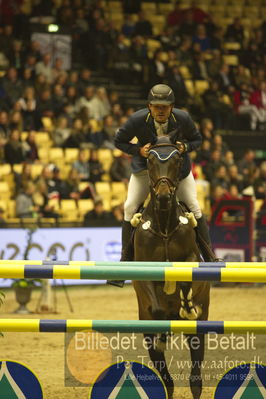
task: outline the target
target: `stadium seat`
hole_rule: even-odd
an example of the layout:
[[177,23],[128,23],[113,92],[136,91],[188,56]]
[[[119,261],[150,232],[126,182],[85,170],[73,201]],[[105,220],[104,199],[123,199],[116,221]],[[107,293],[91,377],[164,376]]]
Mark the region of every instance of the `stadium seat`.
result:
[[84,215],[88,212],[94,209],[94,204],[93,200],[89,199],[80,199],[77,204],[78,204],[78,207],[79,217],[83,219]]
[[171,3],[159,3],[158,5],[159,13],[164,15],[168,15],[173,9],[173,4]]
[[232,66],[237,66],[239,63],[238,56],[236,55],[224,55],[223,58],[224,62],[229,65]]
[[188,92],[191,96],[193,96],[195,92],[194,84],[192,80],[188,79],[185,79],[185,85]]
[[31,175],[33,179],[35,179],[41,175],[43,169],[43,165],[41,164],[32,164],[31,167]]
[[45,147],[42,147],[38,149],[38,151],[39,159],[44,163],[48,163],[49,159],[49,148]]
[[36,140],[37,147],[49,147],[50,145],[50,137],[48,133],[46,132],[37,132],[35,138],[35,142]]
[[16,201],[14,200],[9,200],[7,203],[7,215],[9,219],[12,218],[16,218]]
[[77,220],[78,216],[78,210],[76,205],[76,201],[72,199],[64,199],[66,200],[61,200],[60,205],[60,212],[61,216],[65,219],[72,220]]
[[9,164],[4,164],[0,165],[0,179],[2,179],[2,177],[8,175],[12,172],[11,167],[11,165]]
[[127,194],[127,188],[124,182],[112,182],[111,185],[112,196],[112,200],[119,200],[120,203],[122,203],[125,201]]
[[201,94],[205,92],[209,87],[209,82],[204,80],[196,80],[194,84],[195,88],[195,91],[197,94]]
[[98,152],[98,156],[99,160],[102,164],[103,165],[103,169],[107,172],[109,172],[111,165],[113,161],[113,154],[111,150],[109,149],[99,149]]
[[236,42],[225,42],[223,47],[224,47],[225,50],[230,51],[238,51],[242,48],[241,47],[240,43]]
[[157,10],[156,3],[154,2],[143,2],[142,0],[141,4],[141,8],[143,12],[147,13],[147,18],[149,13],[149,15],[151,14],[155,14]]
[[13,171],[18,174],[21,174],[22,172],[23,165],[21,164],[14,164],[13,167]]
[[0,200],[6,201],[9,200],[10,196],[10,190],[7,182],[0,182]]
[[65,163],[73,164],[72,163],[74,162],[78,159],[79,149],[75,148],[66,148],[64,153],[64,157]]
[[62,148],[53,147],[55,148],[49,148],[49,161],[52,163],[57,163],[57,161],[64,163],[64,153]]
[[181,74],[184,79],[191,79],[191,74],[188,67],[185,65],[180,65],[179,68],[179,70]]

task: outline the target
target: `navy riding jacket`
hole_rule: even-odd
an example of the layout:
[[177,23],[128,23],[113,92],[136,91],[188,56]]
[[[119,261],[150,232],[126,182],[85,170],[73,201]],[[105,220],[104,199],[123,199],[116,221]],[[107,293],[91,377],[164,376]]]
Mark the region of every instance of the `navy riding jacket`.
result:
[[[141,147],[148,143],[155,144],[157,139],[157,135],[154,120],[151,115],[148,108],[137,111],[131,115],[127,122],[120,128],[118,130],[115,137],[115,146],[122,151],[133,156],[132,163],[132,172],[136,173],[148,168],[147,167],[147,159],[141,156],[139,152],[140,148]],[[191,167],[190,159],[188,153],[198,148],[202,141],[202,137],[200,133],[197,129],[191,118],[187,112],[174,108],[168,120],[168,133],[173,132],[173,142],[179,141],[187,143],[187,151],[182,155],[183,157],[182,178],[184,178],[190,173]],[[135,136],[138,140],[137,144],[129,143]]]

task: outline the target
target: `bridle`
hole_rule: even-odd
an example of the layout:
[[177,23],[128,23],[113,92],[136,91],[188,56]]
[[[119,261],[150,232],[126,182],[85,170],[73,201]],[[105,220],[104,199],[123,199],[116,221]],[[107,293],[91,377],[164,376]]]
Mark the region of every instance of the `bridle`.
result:
[[[178,181],[176,183],[171,180],[168,176],[163,176],[159,178],[154,182],[150,175],[150,180],[152,184],[151,187],[152,190],[154,195],[156,196],[156,188],[162,183],[166,183],[168,187],[171,196],[173,196],[175,193],[177,189]],[[178,148],[175,144],[169,143],[159,143],[150,147],[149,151],[149,155],[155,152],[156,149],[162,147],[172,147],[175,149],[174,150],[170,155],[168,159],[172,156],[173,152],[178,154],[180,158],[181,154]],[[157,156],[158,158],[158,152],[157,154],[156,152]]]

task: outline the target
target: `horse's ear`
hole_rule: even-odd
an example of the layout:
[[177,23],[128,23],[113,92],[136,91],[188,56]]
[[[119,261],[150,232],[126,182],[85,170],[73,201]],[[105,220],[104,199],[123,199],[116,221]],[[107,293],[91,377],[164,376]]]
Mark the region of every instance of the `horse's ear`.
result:
[[174,144],[175,144],[177,139],[177,134],[178,130],[177,128],[173,130],[168,133],[169,139],[170,137],[170,142]]

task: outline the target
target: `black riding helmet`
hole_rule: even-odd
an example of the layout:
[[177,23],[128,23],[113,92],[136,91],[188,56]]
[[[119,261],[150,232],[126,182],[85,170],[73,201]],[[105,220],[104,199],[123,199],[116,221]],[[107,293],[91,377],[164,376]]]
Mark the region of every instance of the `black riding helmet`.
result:
[[156,104],[170,105],[175,103],[175,97],[173,91],[168,85],[162,84],[158,84],[154,86],[153,86],[150,91],[148,97],[148,103],[153,105]]

